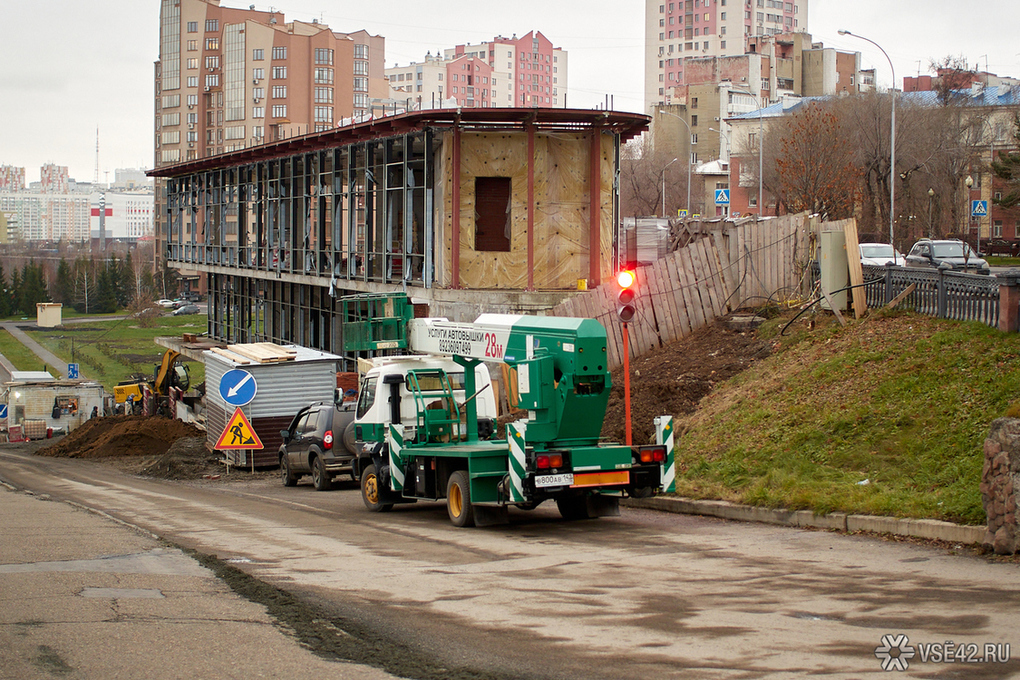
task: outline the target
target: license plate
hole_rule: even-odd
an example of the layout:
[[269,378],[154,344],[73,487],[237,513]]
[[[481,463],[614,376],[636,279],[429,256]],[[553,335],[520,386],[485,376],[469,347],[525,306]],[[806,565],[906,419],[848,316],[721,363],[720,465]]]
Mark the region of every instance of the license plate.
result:
[[562,486],[568,486],[573,484],[574,474],[566,474],[535,476],[535,485],[539,488],[544,488]]

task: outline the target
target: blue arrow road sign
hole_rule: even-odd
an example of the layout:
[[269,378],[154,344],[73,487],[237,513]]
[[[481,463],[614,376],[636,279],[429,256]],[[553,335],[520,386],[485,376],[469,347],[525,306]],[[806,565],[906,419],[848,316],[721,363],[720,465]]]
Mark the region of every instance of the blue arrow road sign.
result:
[[69,363],[67,366],[67,375],[68,379],[79,379],[79,363]]
[[715,205],[728,205],[730,202],[729,192],[728,189],[715,189]]
[[0,404],[0,420],[5,419],[7,418],[8,410],[8,406],[5,404]]
[[987,205],[987,201],[983,200],[972,200],[972,204],[971,217],[984,217],[988,215]]
[[256,380],[250,372],[240,369],[231,369],[224,374],[219,383],[219,393],[225,402],[233,406],[244,406],[254,399],[257,389]]

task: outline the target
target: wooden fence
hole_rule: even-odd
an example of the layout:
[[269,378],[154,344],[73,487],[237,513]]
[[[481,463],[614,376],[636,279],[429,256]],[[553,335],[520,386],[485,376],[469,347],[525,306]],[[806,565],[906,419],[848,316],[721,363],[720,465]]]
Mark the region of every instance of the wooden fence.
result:
[[[801,214],[765,220],[703,225],[701,235],[656,262],[637,268],[637,315],[629,325],[629,350],[632,358],[664,344],[677,340],[734,310],[806,293],[802,286],[809,285],[811,276],[805,276],[812,256],[819,226],[817,219]],[[609,362],[611,369],[622,364],[622,325],[616,313],[618,285],[611,279],[593,290],[575,295],[550,311],[552,315],[596,318],[607,329]]]

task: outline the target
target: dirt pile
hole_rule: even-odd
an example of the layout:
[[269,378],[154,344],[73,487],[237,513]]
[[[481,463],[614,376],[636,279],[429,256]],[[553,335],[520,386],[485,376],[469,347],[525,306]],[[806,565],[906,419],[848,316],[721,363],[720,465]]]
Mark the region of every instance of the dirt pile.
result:
[[205,433],[194,425],[166,418],[130,415],[102,417],[88,421],[55,444],[38,451],[38,455],[73,458],[104,458],[138,456],[162,456],[179,440],[201,438],[204,443]]
[[[653,418],[659,415],[681,416],[693,412],[701,399],[716,385],[743,371],[755,361],[767,357],[771,351],[769,343],[759,340],[754,333],[731,330],[723,319],[710,326],[704,327],[682,339],[658,349],[630,362],[632,431],[634,444],[653,443],[655,434]],[[618,442],[625,442],[624,376],[622,367],[612,372],[613,385],[602,431],[602,436]]]

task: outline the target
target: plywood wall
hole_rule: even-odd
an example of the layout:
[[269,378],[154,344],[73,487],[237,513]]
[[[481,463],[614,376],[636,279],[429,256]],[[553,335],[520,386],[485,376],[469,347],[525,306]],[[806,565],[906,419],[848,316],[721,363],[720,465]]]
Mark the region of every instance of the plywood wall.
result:
[[[523,132],[461,133],[460,207],[460,287],[486,289],[526,289],[528,284],[528,163],[534,166],[534,198],[533,275],[534,287],[539,290],[576,289],[578,279],[589,279],[589,157],[591,142],[589,133],[535,133],[534,158],[528,156],[527,133]],[[475,177],[511,177],[511,243],[509,252],[480,252],[475,250]],[[439,186],[436,205],[437,244],[441,244],[442,252],[437,265],[437,275],[442,287],[452,287],[452,179],[453,133],[447,133],[443,138],[438,167]],[[603,278],[611,273],[614,152],[614,138],[610,135],[600,135],[600,259]]]

